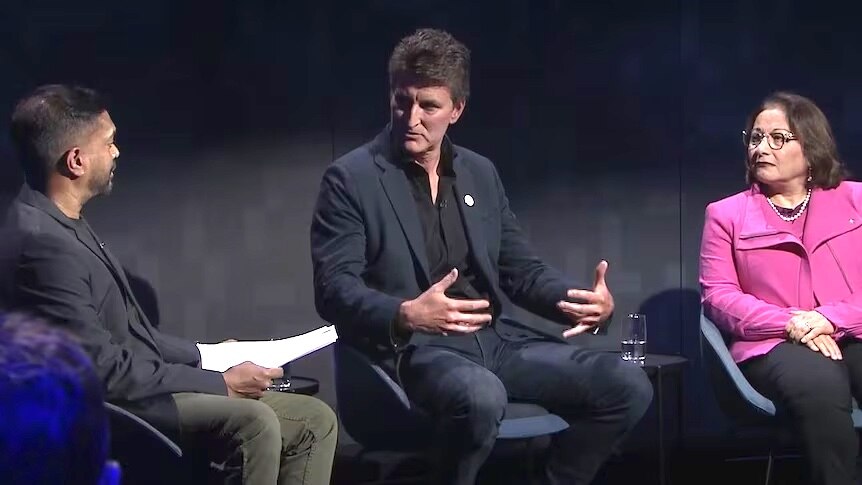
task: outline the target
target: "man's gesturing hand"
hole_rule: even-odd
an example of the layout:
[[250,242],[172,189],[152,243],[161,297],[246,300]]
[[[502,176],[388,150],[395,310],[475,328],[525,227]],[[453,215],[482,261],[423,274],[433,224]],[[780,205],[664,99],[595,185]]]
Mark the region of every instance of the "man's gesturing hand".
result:
[[228,391],[228,396],[232,397],[249,398],[257,399],[263,396],[263,392],[272,385],[272,379],[283,377],[283,369],[279,367],[277,368],[267,368],[259,366],[251,362],[247,361],[228,369],[223,375]]
[[561,300],[557,304],[558,308],[564,313],[571,322],[573,327],[563,332],[563,337],[568,338],[583,333],[600,325],[608,319],[614,309],[614,301],[606,283],[605,278],[609,263],[603,260],[596,266],[593,290],[573,289],[568,290],[567,297],[580,303],[575,303]]
[[490,312],[476,313],[471,312],[488,309],[491,304],[486,300],[460,300],[447,297],[444,292],[458,279],[458,269],[453,269],[449,273],[414,300],[406,301],[400,306],[398,324],[405,330],[434,334],[460,333],[464,334],[474,332],[480,329],[492,319]]

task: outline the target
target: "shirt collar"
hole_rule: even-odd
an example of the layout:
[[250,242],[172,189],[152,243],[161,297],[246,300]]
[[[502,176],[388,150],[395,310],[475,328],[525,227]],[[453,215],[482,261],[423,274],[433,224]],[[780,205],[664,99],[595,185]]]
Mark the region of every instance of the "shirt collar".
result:
[[[448,136],[444,136],[441,146],[441,154],[438,169],[438,174],[444,176],[455,177],[453,165],[453,161],[456,155],[453,144]],[[413,167],[420,168],[418,164],[398,146],[390,139],[391,147],[391,153],[395,154],[394,159],[401,166],[412,172]]]

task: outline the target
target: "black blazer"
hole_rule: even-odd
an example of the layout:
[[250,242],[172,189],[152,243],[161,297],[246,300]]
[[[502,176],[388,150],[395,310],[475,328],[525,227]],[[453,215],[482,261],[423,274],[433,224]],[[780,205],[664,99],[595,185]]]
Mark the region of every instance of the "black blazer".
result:
[[227,390],[221,373],[199,369],[200,354],[193,342],[162,333],[152,326],[132,293],[121,265],[105,247],[100,247],[80,224],[72,224],[46,196],[25,186],[10,206],[0,240],[0,307],[33,313],[65,327],[77,335],[93,360],[98,374],[104,383],[107,400],[137,414],[165,432],[177,436],[176,408],[169,394],[177,392],[196,392],[226,395]]
[[[385,129],[372,141],[348,153],[329,166],[323,177],[311,227],[311,240],[316,308],[321,317],[336,325],[341,339],[375,357],[391,371],[394,352],[390,339],[390,327],[402,302],[416,297],[431,285],[422,229],[407,177],[391,153],[389,130]],[[543,262],[533,252],[510,209],[504,189],[497,172],[490,160],[462,147],[453,145],[453,166],[456,176],[454,188],[464,222],[470,251],[475,257],[478,270],[491,286],[491,299],[498,332],[506,339],[536,338],[542,331],[509,318],[512,302],[548,319],[567,323],[555,303],[566,298],[566,289],[579,287]],[[429,336],[416,333],[410,337],[410,345],[421,345]],[[561,340],[560,335],[544,335]]]

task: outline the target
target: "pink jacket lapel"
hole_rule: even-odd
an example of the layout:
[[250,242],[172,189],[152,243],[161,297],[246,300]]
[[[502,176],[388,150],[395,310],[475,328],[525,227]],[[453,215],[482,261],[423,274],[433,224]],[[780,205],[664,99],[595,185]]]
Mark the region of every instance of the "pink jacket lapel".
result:
[[859,212],[853,205],[851,197],[844,190],[840,189],[826,190],[816,189],[812,193],[803,239],[805,246],[812,252],[826,241],[857,228],[862,222]]

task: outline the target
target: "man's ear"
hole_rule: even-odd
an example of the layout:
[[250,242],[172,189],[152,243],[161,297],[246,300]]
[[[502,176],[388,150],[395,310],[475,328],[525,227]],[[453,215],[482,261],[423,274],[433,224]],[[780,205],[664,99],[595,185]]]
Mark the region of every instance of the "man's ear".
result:
[[463,113],[466,107],[466,100],[463,99],[458,101],[454,102],[454,108],[452,114],[450,118],[450,125],[455,124]]
[[62,161],[62,167],[63,171],[76,177],[82,176],[86,171],[85,163],[81,155],[81,149],[78,147],[74,147],[67,151]]

